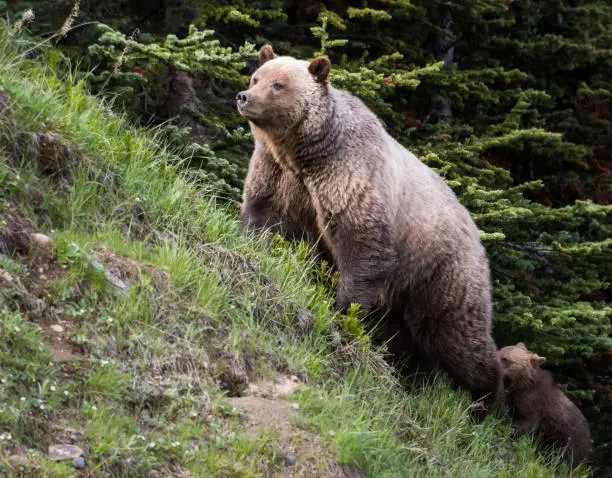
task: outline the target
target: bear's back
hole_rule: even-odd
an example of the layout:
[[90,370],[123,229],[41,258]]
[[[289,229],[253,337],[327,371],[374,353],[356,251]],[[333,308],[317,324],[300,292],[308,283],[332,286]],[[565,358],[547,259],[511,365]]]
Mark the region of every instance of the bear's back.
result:
[[591,440],[588,422],[577,406],[553,383],[548,389],[543,389],[540,395],[541,427],[545,437],[549,441],[567,445],[573,456],[573,461],[580,462],[585,460],[591,447]]
[[455,194],[439,175],[420,160],[390,135],[376,116],[360,99],[345,91],[332,89],[335,100],[339,105],[338,120],[348,124],[347,139],[350,151],[346,154],[362,155],[372,182],[379,182],[371,187],[386,194],[385,200],[390,222],[396,225],[396,231],[401,231],[396,240],[401,244],[410,244],[414,249],[425,250],[433,246],[452,254],[463,253],[478,257],[475,262],[481,262],[484,255],[484,250],[480,241],[479,232],[467,209],[461,204]]

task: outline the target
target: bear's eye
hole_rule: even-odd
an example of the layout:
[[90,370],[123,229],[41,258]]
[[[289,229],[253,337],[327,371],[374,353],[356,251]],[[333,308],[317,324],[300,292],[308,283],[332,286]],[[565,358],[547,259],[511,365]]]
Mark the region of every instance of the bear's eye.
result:
[[252,84],[255,85],[257,84],[258,80],[257,78],[252,78]]
[[277,91],[283,89],[284,87],[284,85],[279,83],[274,83],[272,86],[273,89]]
[[503,366],[508,367],[510,365],[510,361],[506,358],[501,358],[501,362]]

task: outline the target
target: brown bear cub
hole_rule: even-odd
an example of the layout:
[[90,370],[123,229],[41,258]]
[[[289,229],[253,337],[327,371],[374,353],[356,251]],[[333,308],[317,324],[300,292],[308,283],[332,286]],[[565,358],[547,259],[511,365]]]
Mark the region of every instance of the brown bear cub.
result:
[[506,397],[513,414],[513,425],[518,433],[539,433],[546,444],[561,446],[565,461],[572,467],[584,462],[588,455],[591,447],[591,438],[587,421],[581,412],[571,400],[567,398],[554,382],[550,373],[540,368],[545,359],[529,351],[522,342],[518,344],[505,347],[498,351]]
[[238,111],[248,119],[255,141],[255,148],[245,183],[241,215],[243,227],[269,227],[290,237],[303,237],[310,240],[321,239],[339,273],[336,306],[343,311],[353,303],[359,303],[364,314],[374,310],[391,311],[403,322],[405,332],[418,347],[418,354],[429,365],[442,366],[471,390],[476,398],[496,397],[501,385],[497,348],[491,336],[491,288],[489,267],[477,228],[470,215],[444,181],[387,133],[377,117],[355,96],[332,87],[327,78],[331,67],[328,57],[319,57],[310,62],[275,55],[269,44],[260,50],[260,68],[252,75],[249,89],[237,95]]

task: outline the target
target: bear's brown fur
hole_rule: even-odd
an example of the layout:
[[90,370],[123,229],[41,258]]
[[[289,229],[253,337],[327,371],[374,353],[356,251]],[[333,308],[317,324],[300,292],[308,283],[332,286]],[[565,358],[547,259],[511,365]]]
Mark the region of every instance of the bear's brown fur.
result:
[[358,99],[347,92],[336,90],[327,82],[331,64],[326,57],[319,57],[309,63],[289,57],[276,57],[269,45],[260,50],[260,68],[252,75],[250,89],[237,95],[238,109],[249,121],[255,140],[255,151],[245,183],[242,216],[243,224],[277,223],[280,230],[297,231],[305,236],[320,235],[339,273],[337,307],[343,311],[352,303],[359,303],[365,313],[377,308],[399,311],[413,342],[419,345],[421,355],[432,363],[442,366],[471,389],[478,397],[489,394],[494,397],[500,388],[500,373],[495,344],[491,336],[491,288],[488,264],[478,231],[468,212],[441,178],[391,137],[373,113]]
[[539,367],[545,359],[529,351],[523,343],[505,347],[498,351],[506,397],[513,414],[513,425],[518,433],[540,433],[545,443],[562,447],[563,456],[570,466],[576,466],[586,460],[591,447],[591,438],[587,421],[575,404],[564,395],[554,382],[551,374]]
[[248,174],[243,193],[243,201],[241,207],[241,223],[244,228],[267,228],[274,233],[278,233],[292,240],[304,239],[313,244],[319,236],[316,227],[316,214],[310,201],[310,197],[305,185],[296,180],[293,174],[285,170],[274,161],[273,157],[264,144],[256,139],[254,151],[250,161]]

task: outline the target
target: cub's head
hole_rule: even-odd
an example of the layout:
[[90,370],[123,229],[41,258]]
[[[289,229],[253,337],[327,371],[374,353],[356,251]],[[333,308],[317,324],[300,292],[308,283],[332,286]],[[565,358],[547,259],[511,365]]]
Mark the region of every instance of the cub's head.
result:
[[497,354],[501,367],[504,386],[507,389],[514,389],[534,383],[536,381],[541,364],[545,362],[545,358],[529,351],[522,342],[515,345],[505,347],[499,350]]
[[260,67],[252,75],[250,85],[248,90],[240,92],[236,97],[238,111],[257,126],[265,130],[276,131],[288,130],[306,118],[311,112],[316,111],[322,106],[327,92],[327,80],[331,65],[329,59],[324,56],[317,57],[311,62],[304,61],[289,57],[277,57],[270,45],[265,45],[259,52]]

